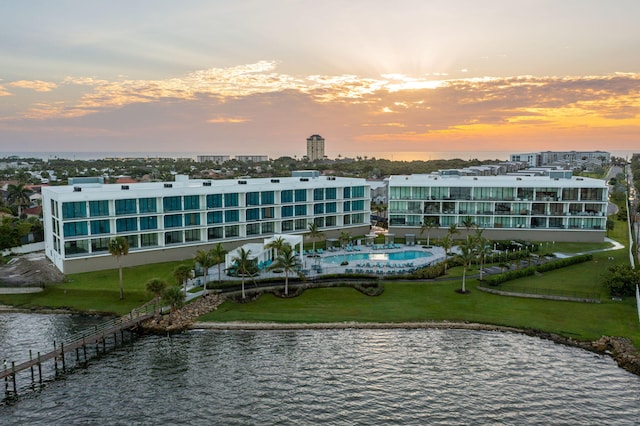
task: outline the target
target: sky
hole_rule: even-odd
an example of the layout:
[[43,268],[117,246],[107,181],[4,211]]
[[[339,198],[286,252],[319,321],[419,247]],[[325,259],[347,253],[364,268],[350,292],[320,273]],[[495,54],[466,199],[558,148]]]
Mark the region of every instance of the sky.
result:
[[111,1],[0,1],[0,152],[181,152],[230,155],[244,154],[301,157],[306,154],[306,138],[317,133],[325,138],[325,152],[330,158],[363,156],[398,159],[442,158],[444,152],[463,158],[498,158],[499,153],[551,150],[602,150],[614,153],[640,151],[640,2],[636,0],[384,0],[253,0],[165,1],[161,0]]

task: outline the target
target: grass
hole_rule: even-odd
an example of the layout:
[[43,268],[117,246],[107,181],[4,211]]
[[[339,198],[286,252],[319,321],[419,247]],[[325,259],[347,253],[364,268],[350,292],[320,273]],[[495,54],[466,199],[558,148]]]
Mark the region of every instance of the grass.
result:
[[[557,333],[578,339],[592,340],[604,335],[622,336],[631,338],[636,346],[640,348],[640,329],[634,297],[618,302],[609,300],[600,285],[609,265],[628,262],[628,249],[596,253],[590,262],[514,281],[509,284],[525,287],[554,288],[572,291],[600,292],[603,296],[603,304],[591,304],[498,296],[477,290],[478,280],[467,278],[467,288],[471,290],[470,294],[460,295],[455,292],[461,285],[462,267],[449,269],[448,278],[455,279],[432,282],[401,282],[385,281],[385,293],[376,297],[368,297],[351,288],[339,288],[306,290],[299,298],[282,299],[265,293],[254,303],[240,304],[226,302],[217,310],[203,317],[204,321],[237,321],[298,322],[302,323],[355,321],[366,322],[448,321],[466,321],[534,329]],[[145,288],[145,283],[155,276],[173,284],[172,270],[179,264],[188,262],[170,262],[124,269],[125,300],[120,301],[117,269],[70,275],[69,282],[47,286],[42,293],[19,295],[0,295],[0,302],[25,308],[44,307],[123,314],[151,299]],[[556,252],[573,253],[607,247],[608,243],[550,243]],[[628,245],[628,236],[625,223],[617,221],[610,237]]]

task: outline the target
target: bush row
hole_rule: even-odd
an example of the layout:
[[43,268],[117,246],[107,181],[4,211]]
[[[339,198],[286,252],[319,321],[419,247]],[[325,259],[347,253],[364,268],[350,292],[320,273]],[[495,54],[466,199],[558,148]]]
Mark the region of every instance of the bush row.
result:
[[585,262],[591,260],[593,256],[591,254],[587,254],[555,260],[537,266],[533,266],[521,269],[484,277],[484,282],[492,286],[496,286],[508,281],[533,275],[537,272],[546,272],[565,267]]

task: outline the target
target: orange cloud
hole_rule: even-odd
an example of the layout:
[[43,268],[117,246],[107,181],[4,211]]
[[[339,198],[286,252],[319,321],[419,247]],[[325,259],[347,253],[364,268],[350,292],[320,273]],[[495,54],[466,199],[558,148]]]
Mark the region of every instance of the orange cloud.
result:
[[39,80],[21,80],[9,83],[10,86],[20,88],[33,90],[37,92],[49,92],[58,87],[56,83],[51,82],[47,82]]
[[250,120],[246,118],[236,117],[217,117],[207,120],[207,123],[220,124],[224,124],[228,123],[232,124],[243,123],[250,121]]

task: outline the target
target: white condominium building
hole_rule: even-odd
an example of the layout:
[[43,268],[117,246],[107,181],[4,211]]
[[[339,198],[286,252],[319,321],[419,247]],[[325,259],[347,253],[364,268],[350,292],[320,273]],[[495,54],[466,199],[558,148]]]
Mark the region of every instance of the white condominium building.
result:
[[177,176],[175,182],[121,184],[86,184],[44,187],[42,191],[46,254],[63,273],[72,273],[113,268],[116,262],[107,249],[109,240],[116,236],[126,236],[130,249],[129,254],[122,257],[123,264],[128,266],[192,258],[197,249],[206,249],[219,242],[229,249],[276,234],[305,234],[310,223],[316,223],[326,237],[336,236],[346,229],[353,235],[367,234],[369,230],[370,200],[369,186],[364,179],[331,177],[289,177],[233,180],[190,180],[185,176]]
[[606,182],[602,180],[578,177],[567,178],[543,176],[444,176],[435,175],[422,175],[392,176],[389,180],[389,230],[396,235],[418,234],[422,224],[428,221],[437,224],[429,236],[442,238],[453,223],[460,229],[465,229],[464,223],[473,223],[484,230],[485,237],[496,240],[521,239],[532,241],[603,241],[606,231],[608,195]]

